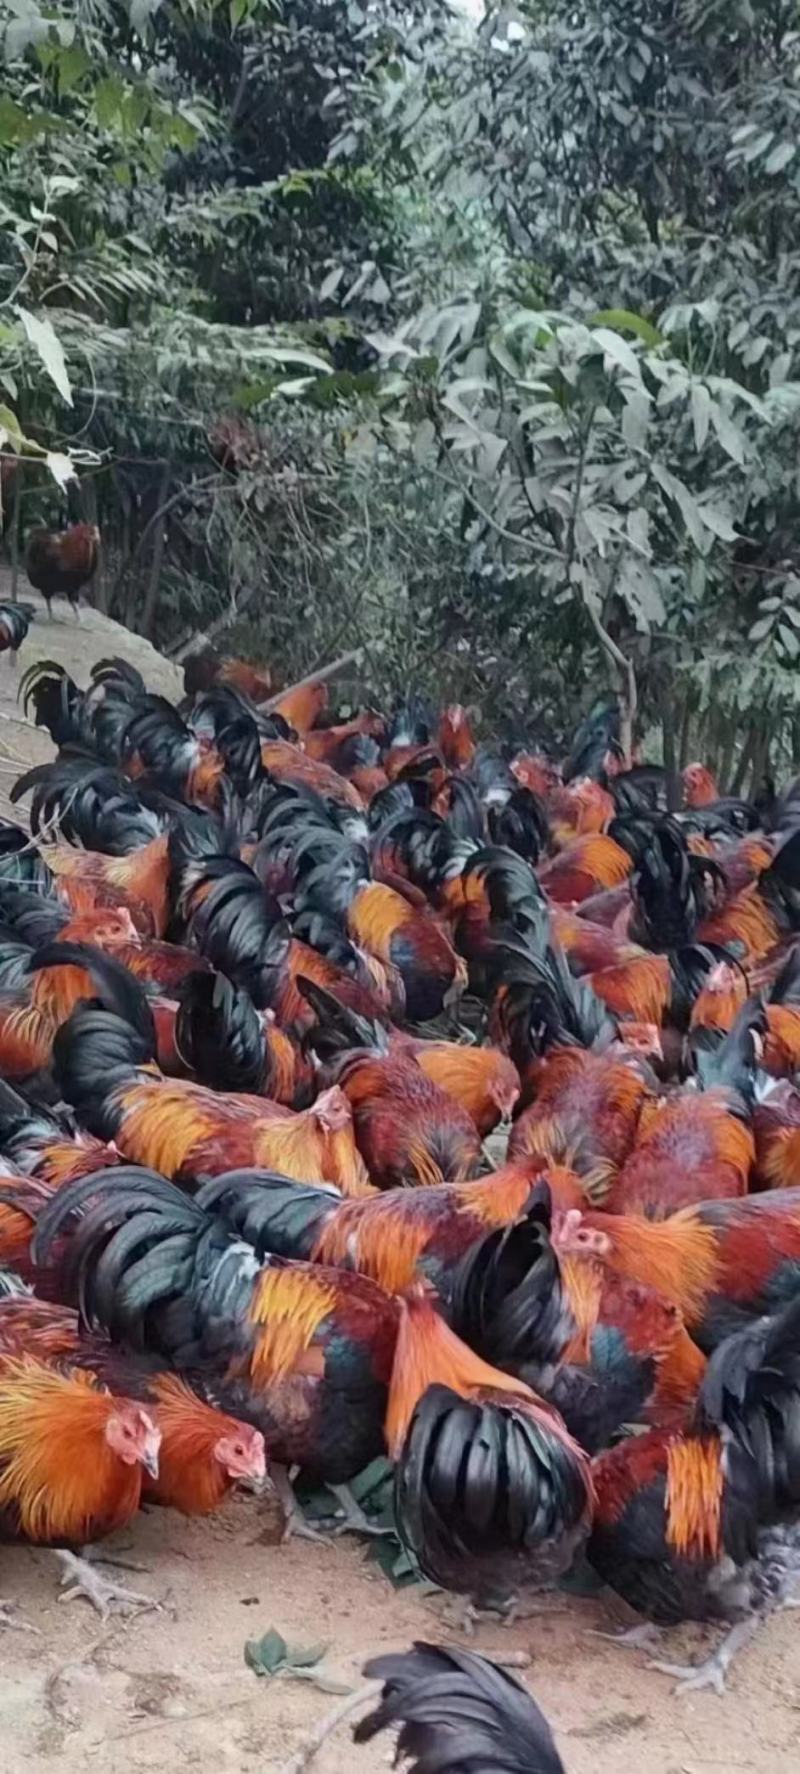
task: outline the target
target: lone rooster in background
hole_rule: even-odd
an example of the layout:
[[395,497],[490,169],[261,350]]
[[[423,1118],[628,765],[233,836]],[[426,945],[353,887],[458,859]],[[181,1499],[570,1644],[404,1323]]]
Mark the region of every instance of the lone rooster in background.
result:
[[82,523],[69,526],[63,533],[53,532],[43,528],[34,530],[28,538],[25,560],[26,572],[31,583],[45,598],[48,620],[52,620],[52,599],[63,596],[69,600],[76,618],[79,619],[79,594],[82,587],[90,582],[98,565],[100,534],[96,526]]

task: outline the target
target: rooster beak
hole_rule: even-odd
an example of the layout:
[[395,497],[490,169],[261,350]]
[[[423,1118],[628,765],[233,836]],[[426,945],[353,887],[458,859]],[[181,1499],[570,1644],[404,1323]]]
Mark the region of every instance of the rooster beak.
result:
[[149,1476],[155,1481],[159,1478],[159,1463],[158,1450],[149,1448],[144,1451],[141,1462]]
[[260,1499],[274,1488],[267,1472],[258,1476],[247,1475],[237,1479],[237,1487],[242,1490]]

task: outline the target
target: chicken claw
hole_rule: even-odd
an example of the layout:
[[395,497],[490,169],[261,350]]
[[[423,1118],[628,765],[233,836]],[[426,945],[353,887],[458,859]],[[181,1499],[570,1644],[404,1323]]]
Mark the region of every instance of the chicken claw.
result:
[[16,1617],[16,1608],[14,1603],[0,1602],[0,1628],[36,1634],[40,1633],[38,1628]]
[[711,1688],[721,1697],[725,1694],[727,1672],[737,1652],[751,1640],[761,1623],[759,1617],[754,1616],[736,1624],[725,1637],[712,1655],[697,1665],[681,1665],[659,1660],[651,1660],[647,1666],[677,1678],[677,1685],[674,1691],[680,1693]]
[[336,1485],[328,1483],[327,1487],[336,1499],[344,1515],[344,1520],[333,1529],[335,1536],[350,1532],[355,1532],[374,1537],[383,1537],[391,1534],[393,1530],[389,1527],[379,1526],[370,1520],[357,1501],[348,1485]]
[[589,1636],[593,1636],[622,1648],[636,1649],[647,1648],[661,1641],[661,1631],[653,1622],[645,1622],[630,1628],[614,1632],[608,1632],[596,1629],[588,1629]]
[[286,1543],[293,1538],[307,1539],[320,1544],[331,1546],[330,1537],[312,1526],[306,1519],[294,1493],[289,1473],[286,1468],[272,1464],[270,1468],[270,1477],[284,1516],[284,1523],[281,1535],[281,1543]]
[[67,1550],[57,1549],[56,1555],[63,1567],[60,1585],[63,1592],[59,1599],[67,1602],[81,1595],[85,1596],[105,1622],[112,1611],[124,1613],[149,1610],[160,1611],[161,1604],[153,1598],[104,1578],[89,1560]]

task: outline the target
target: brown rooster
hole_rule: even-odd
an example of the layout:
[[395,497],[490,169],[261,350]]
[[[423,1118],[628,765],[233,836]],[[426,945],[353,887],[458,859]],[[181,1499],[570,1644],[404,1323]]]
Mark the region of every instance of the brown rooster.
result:
[[223,1094],[188,1081],[165,1079],[152,1064],[153,1034],[143,1025],[135,1029],[118,1015],[82,1004],[60,1029],[54,1046],[60,1086],[92,1133],[113,1141],[129,1161],[148,1164],[166,1176],[191,1178],[251,1165],[276,1170],[299,1181],[315,1178],[328,1181],[350,1196],[370,1193],[369,1178],[355,1143],[351,1108],[338,1086],[322,1093],[308,1110],[295,1113],[270,1100],[242,1093]]
[[137,1513],[142,1493],[142,1469],[157,1477],[160,1433],[150,1415],[140,1404],[113,1396],[88,1373],[76,1370],[58,1371],[30,1357],[0,1357],[0,1538],[62,1548],[71,1593],[83,1592],[104,1615],[112,1601],[125,1605],[150,1605],[148,1598],[106,1583],[86,1561],[74,1557],[68,1549],[91,1542],[125,1525]]
[[82,587],[91,581],[97,568],[100,534],[96,526],[76,523],[60,534],[43,528],[34,530],[28,538],[25,560],[26,572],[31,583],[44,597],[47,608],[48,619],[52,621],[52,599],[59,596],[68,598],[77,620],[79,616],[79,594]]
[[223,1414],[197,1396],[176,1374],[151,1372],[132,1357],[122,1356],[102,1334],[81,1329],[76,1311],[67,1307],[24,1295],[0,1300],[0,1358],[28,1356],[49,1365],[89,1371],[116,1396],[124,1395],[142,1403],[161,1434],[157,1475],[146,1471],[142,1483],[142,1500],[171,1507],[187,1515],[205,1515],[218,1508],[236,1483],[259,1487],[266,1473],[264,1442],[259,1430]]

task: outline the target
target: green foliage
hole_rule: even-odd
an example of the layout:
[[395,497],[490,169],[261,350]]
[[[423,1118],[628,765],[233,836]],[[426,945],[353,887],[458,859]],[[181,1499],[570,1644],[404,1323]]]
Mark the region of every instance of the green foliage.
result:
[[16,480],[23,525],[63,511],[64,491],[103,527],[106,607],[169,644],[232,619],[227,645],[278,658],[289,677],[359,644],[374,694],[402,693],[410,678],[485,706],[490,726],[558,738],[606,675],[671,763],[701,749],[730,782],[798,759],[800,740],[800,580],[797,463],[800,422],[800,12],[788,0],[521,0],[475,21],[443,0],[77,0],[56,14],[34,0],[0,0],[6,74],[0,105],[0,452],[26,461]]
[[513,8],[489,8],[477,32],[451,31],[406,62],[400,84],[367,110],[376,159],[385,168],[405,154],[436,209],[480,218],[483,244],[454,292],[443,272],[437,299],[415,309],[407,284],[393,293],[402,324],[372,340],[391,372],[387,395],[406,422],[409,450],[421,450],[464,494],[473,569],[498,608],[498,645],[560,667],[564,713],[603,663],[630,699],[633,665],[647,725],[661,713],[669,759],[704,744],[724,769],[763,766],[769,731],[784,763],[796,757],[800,680],[796,671],[798,376],[800,152],[796,151],[800,42],[797,0],[601,0],[530,0]]

